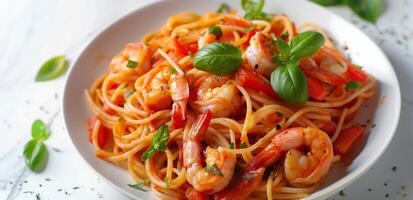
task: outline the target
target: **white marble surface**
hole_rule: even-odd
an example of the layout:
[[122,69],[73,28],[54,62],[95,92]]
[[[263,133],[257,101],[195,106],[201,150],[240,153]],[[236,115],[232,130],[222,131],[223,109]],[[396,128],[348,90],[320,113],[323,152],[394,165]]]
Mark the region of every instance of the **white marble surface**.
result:
[[[130,0],[117,1],[105,0],[39,0],[35,1],[27,0],[0,0],[0,166],[0,199],[36,199],[36,194],[42,199],[129,199],[92,173],[81,159],[70,142],[62,121],[60,110],[61,94],[65,76],[49,82],[35,83],[34,78],[39,66],[47,59],[55,55],[64,54],[72,61],[81,46],[98,30],[129,12],[152,1]],[[401,85],[403,101],[401,119],[396,135],[387,151],[374,167],[353,184],[343,191],[344,195],[338,194],[330,199],[413,199],[413,158],[412,154],[413,138],[413,62],[413,0],[388,0],[385,12],[376,25],[367,24],[356,17],[348,10],[341,8],[329,8],[359,27],[379,44],[393,63]],[[29,137],[31,124],[38,117],[49,123],[53,134],[47,142],[50,153],[48,166],[42,174],[36,174],[25,169],[21,157],[22,147]],[[393,166],[397,166],[397,170],[392,170]]]

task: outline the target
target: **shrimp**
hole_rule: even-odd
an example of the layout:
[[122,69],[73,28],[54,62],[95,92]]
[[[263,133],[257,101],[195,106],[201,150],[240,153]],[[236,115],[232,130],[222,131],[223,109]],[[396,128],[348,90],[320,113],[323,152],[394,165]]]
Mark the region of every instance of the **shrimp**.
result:
[[[148,71],[150,68],[152,52],[151,51],[145,44],[141,43],[130,43],[125,46],[125,48],[114,57],[112,59],[109,66],[111,72],[114,73],[118,72],[122,70],[134,70],[136,71],[138,75],[140,75]],[[127,67],[129,61],[132,61],[136,63],[132,64],[137,66]]]
[[[333,149],[331,141],[328,135],[322,131],[316,128],[293,127],[285,130],[273,137],[270,144],[255,157],[243,170],[243,172],[253,174],[253,177],[258,177],[263,175],[264,169],[268,167],[280,158],[285,151],[286,153],[284,164],[285,177],[291,184],[300,184],[307,185],[317,183],[325,175],[326,175],[333,161]],[[261,180],[257,180],[257,178],[251,178],[253,179],[235,181],[234,185],[214,195],[214,199],[245,199],[252,193]],[[297,149],[301,147],[309,147],[309,152],[302,152]],[[248,191],[241,188],[249,188]]]
[[192,108],[198,112],[203,114],[206,110],[210,110],[214,117],[227,117],[238,112],[241,106],[241,97],[235,85],[231,82],[229,82],[232,78],[228,76],[222,77],[210,74],[208,74],[198,80],[195,84],[196,98],[191,104]]
[[206,158],[205,162],[207,166],[205,169],[202,165],[201,156],[202,147],[201,146],[201,140],[207,129],[210,121],[212,117],[212,113],[209,111],[203,114],[198,116],[192,127],[188,137],[184,140],[183,149],[184,166],[187,170],[186,180],[192,185],[194,189],[205,194],[212,194],[222,190],[227,186],[232,178],[236,161],[236,157],[234,154],[223,151],[221,148],[215,149],[207,147],[205,156]]
[[170,90],[172,99],[174,103],[173,102],[172,111],[172,123],[175,128],[180,128],[184,126],[187,119],[187,105],[189,97],[189,86],[187,81],[184,76],[185,75],[180,75],[176,73],[175,73],[171,75],[169,82]]
[[249,64],[255,68],[258,73],[267,77],[269,77],[271,73],[276,67],[276,66],[271,60],[272,55],[274,55],[277,51],[276,46],[273,44],[272,39],[266,36],[260,32],[256,32],[254,36],[250,39],[250,44],[245,52],[245,56],[247,59]]
[[148,105],[149,108],[153,110],[159,110],[166,109],[171,105],[172,101],[171,94],[169,88],[170,72],[168,67],[163,67],[158,69],[158,71],[152,79],[146,86],[145,89],[144,87],[145,92],[143,96],[145,104]]
[[157,110],[166,109],[170,106],[173,100],[172,111],[172,123],[175,128],[180,128],[184,126],[187,118],[187,104],[189,96],[189,88],[188,83],[184,76],[177,73],[171,74],[170,67],[164,67],[159,69],[159,70],[146,87],[145,86],[146,95],[143,95],[145,103],[150,109]]

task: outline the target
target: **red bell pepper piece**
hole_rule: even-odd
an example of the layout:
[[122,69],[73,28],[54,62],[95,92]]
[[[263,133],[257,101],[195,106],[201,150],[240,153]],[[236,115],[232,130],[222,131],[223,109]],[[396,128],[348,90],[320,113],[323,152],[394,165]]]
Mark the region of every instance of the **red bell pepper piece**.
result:
[[339,136],[334,142],[333,144],[334,150],[338,153],[342,155],[348,152],[352,146],[357,140],[365,131],[365,127],[358,125],[359,126],[355,126],[342,130]]
[[324,101],[328,94],[329,94],[329,90],[322,84],[322,82],[312,77],[308,76],[307,77],[307,81],[308,91],[309,97],[318,101]]
[[279,99],[279,97],[273,89],[270,84],[269,81],[262,77],[258,75],[255,71],[244,68],[240,68],[237,73],[237,78],[241,85],[247,88],[263,92],[269,96],[275,98]]
[[224,20],[223,24],[226,25],[233,25],[237,26],[244,27],[244,28],[252,26],[252,24],[245,20],[241,19],[233,18],[229,17],[225,17]]

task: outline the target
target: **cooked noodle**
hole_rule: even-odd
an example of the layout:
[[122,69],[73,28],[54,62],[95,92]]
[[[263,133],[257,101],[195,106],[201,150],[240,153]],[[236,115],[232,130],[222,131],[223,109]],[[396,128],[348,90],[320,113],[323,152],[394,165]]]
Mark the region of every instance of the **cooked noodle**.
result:
[[[197,115],[201,113],[199,107],[222,103],[214,99],[204,102],[189,99],[187,114],[188,118],[184,126],[176,129],[170,128],[166,151],[156,151],[149,159],[142,161],[141,156],[151,145],[155,133],[163,124],[171,127],[172,103],[168,89],[168,79],[165,84],[154,82],[169,78],[171,69],[186,78],[191,88],[204,83],[210,74],[193,68],[192,63],[201,39],[210,44],[207,28],[213,25],[220,26],[224,37],[222,41],[237,46],[245,53],[251,38],[245,28],[246,25],[267,36],[274,32],[277,36],[288,33],[287,41],[297,34],[295,30],[315,30],[321,32],[325,38],[327,47],[334,48],[334,44],[325,31],[312,23],[298,29],[285,15],[274,16],[270,21],[256,20],[249,22],[232,12],[231,14],[219,13],[208,13],[202,16],[189,12],[184,12],[170,18],[160,31],[146,35],[141,42],[132,44],[112,60],[108,72],[94,82],[90,89],[85,91],[87,102],[96,119],[91,125],[91,140],[98,157],[128,170],[132,178],[136,181],[147,179],[153,194],[162,199],[183,199],[189,184],[186,179],[187,169],[183,166],[182,155],[182,143],[186,140]],[[350,90],[344,90],[339,94],[330,93],[323,102],[312,99],[303,105],[290,105],[277,98],[273,98],[264,92],[244,87],[234,75],[227,77],[226,86],[235,87],[235,93],[240,96],[240,107],[228,116],[213,117],[203,139],[203,145],[237,155],[237,164],[244,165],[252,161],[258,153],[269,144],[275,135],[290,127],[312,127],[324,130],[323,126],[326,121],[336,124],[330,136],[333,143],[339,136],[342,130],[353,126],[358,111],[365,100],[375,95],[376,81],[371,76],[357,88]],[[281,158],[272,170],[267,168],[268,174],[262,178],[261,182],[251,194],[251,199],[294,199],[306,197],[317,188],[320,183],[301,185],[291,184],[287,179]],[[160,91],[161,97],[167,99],[149,105],[154,91]],[[189,55],[180,55],[176,46],[176,42],[188,49]],[[106,130],[109,142],[100,146],[100,133]],[[137,63],[137,68],[124,67],[133,57]],[[133,51],[146,51],[150,53],[141,55]],[[141,60],[148,61],[146,70]],[[127,55],[130,50],[134,55]],[[240,148],[241,143],[246,146]],[[275,121],[274,116],[278,117]]]

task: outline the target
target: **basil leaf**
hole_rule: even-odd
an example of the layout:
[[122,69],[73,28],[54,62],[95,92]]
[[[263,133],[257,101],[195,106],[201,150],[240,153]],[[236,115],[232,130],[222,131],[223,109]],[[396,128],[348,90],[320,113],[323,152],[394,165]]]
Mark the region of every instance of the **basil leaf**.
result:
[[281,60],[285,63],[287,63],[290,55],[290,47],[285,41],[281,39],[277,39],[276,41],[275,39],[275,45],[276,43],[279,54]]
[[152,145],[142,154],[141,159],[142,160],[146,160],[153,156],[153,155],[156,151],[153,147]]
[[36,140],[42,141],[48,139],[50,135],[50,131],[48,127],[42,120],[38,119],[33,122],[31,131],[32,137],[33,138]]
[[209,34],[211,34],[215,35],[216,39],[222,38],[221,37],[223,34],[221,27],[214,25],[215,26],[210,26],[208,29]]
[[242,63],[242,52],[238,47],[231,45],[223,43],[213,43],[204,47],[197,52],[194,59],[193,64],[197,69],[211,73],[220,76],[229,75],[235,73]]
[[272,61],[278,65],[281,65],[285,64],[285,63],[282,58],[278,55],[273,55],[272,57]]
[[166,143],[169,139],[169,135],[168,126],[166,125],[164,125],[158,129],[154,136],[152,140],[152,146],[153,146],[155,150],[160,151],[165,151],[166,149]]
[[230,11],[230,6],[229,8],[228,4],[222,3],[219,7],[216,12],[219,13],[223,13],[224,12],[229,13]]
[[138,64],[137,62],[130,60],[128,60],[126,67],[129,68],[136,68]]
[[37,172],[41,172],[46,167],[48,156],[48,152],[46,147],[42,141],[39,141],[35,139],[33,139],[26,143],[26,144],[24,148],[23,155],[26,164],[32,171]]
[[381,14],[383,10],[384,4],[383,0],[344,0],[345,4],[347,4],[357,15],[366,20],[372,23],[376,23],[376,22],[378,18]]
[[272,87],[282,99],[288,103],[293,104],[301,104],[305,103],[308,99],[307,82],[306,78],[304,74],[297,64],[293,63],[290,63],[285,66],[279,66],[276,70],[272,72],[271,77],[271,83]]
[[346,90],[355,89],[361,86],[361,82],[355,81],[351,81],[347,83],[345,87]]
[[37,74],[35,80],[37,82],[51,80],[56,78],[62,75],[66,71],[68,63],[64,55],[60,55],[62,56],[57,56],[50,59],[43,64]]
[[205,166],[205,171],[210,174],[215,175],[223,176],[222,172],[220,170],[215,163],[211,165],[210,165],[206,167]]
[[128,184],[129,187],[139,190],[144,191],[148,191],[144,188],[148,180],[146,179],[143,180],[143,181],[133,184]]
[[342,0],[310,0],[313,2],[319,4],[323,6],[331,6],[338,5],[342,3]]
[[249,20],[259,19],[260,20],[267,20],[271,19],[271,15],[268,14],[262,11],[263,8],[265,4],[265,1],[263,0],[258,0],[258,2],[257,2],[250,0],[241,0],[241,4],[242,8],[245,12],[244,18],[248,19]]
[[293,61],[297,61],[302,58],[314,54],[324,43],[324,39],[323,35],[317,32],[311,31],[307,31],[298,34],[294,37],[292,39],[289,43],[290,47],[290,60]]

